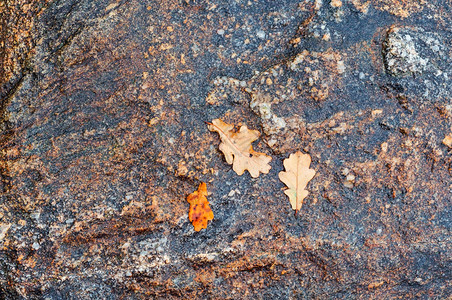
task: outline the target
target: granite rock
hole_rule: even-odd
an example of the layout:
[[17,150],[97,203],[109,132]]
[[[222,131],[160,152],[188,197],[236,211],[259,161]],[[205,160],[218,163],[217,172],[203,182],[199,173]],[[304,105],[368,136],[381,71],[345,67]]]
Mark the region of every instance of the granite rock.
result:
[[[452,131],[451,76],[451,5],[449,1],[407,1],[389,0],[367,1],[281,1],[171,0],[167,1],[55,0],[19,0],[0,2],[0,176],[0,299],[302,299],[421,298],[444,299],[451,295],[451,244],[452,151],[445,141]],[[272,154],[271,171],[254,179],[247,174],[237,177],[218,150],[218,135],[210,132],[204,122],[218,118],[261,131],[263,137],[253,144],[254,150]],[[310,154],[316,175],[307,185],[309,193],[300,212],[295,216],[277,175],[283,168],[282,161],[297,150]],[[196,233],[188,219],[187,196],[202,182],[206,182],[214,218],[205,229]]]

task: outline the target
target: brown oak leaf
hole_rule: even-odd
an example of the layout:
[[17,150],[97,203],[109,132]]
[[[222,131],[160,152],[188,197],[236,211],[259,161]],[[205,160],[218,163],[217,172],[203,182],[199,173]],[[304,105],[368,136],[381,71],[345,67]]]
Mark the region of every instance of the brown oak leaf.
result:
[[233,131],[234,126],[226,123],[219,119],[214,119],[212,123],[208,123],[209,129],[210,131],[214,131],[219,133],[222,142],[219,147],[220,151],[222,151],[228,164],[233,164],[233,169],[238,175],[242,175],[246,169],[248,170],[252,177],[255,178],[259,177],[260,172],[265,174],[268,173],[271,168],[269,164],[272,158],[265,154],[254,151],[251,144],[260,136],[259,131],[247,129],[247,126],[241,126],[237,132]]
[[189,213],[189,219],[192,223],[195,231],[199,231],[204,228],[207,228],[207,222],[214,219],[214,215],[210,207],[206,197],[207,195],[207,189],[205,183],[200,183],[198,190],[187,196],[187,200],[190,204]]
[[279,173],[279,177],[282,182],[286,184],[288,188],[285,193],[289,198],[292,207],[296,212],[300,210],[302,206],[304,198],[310,193],[305,189],[309,181],[313,178],[315,174],[315,170],[309,168],[311,161],[311,157],[307,154],[303,154],[299,151],[295,153],[290,155],[289,158],[285,159],[283,163],[286,171],[282,171]]

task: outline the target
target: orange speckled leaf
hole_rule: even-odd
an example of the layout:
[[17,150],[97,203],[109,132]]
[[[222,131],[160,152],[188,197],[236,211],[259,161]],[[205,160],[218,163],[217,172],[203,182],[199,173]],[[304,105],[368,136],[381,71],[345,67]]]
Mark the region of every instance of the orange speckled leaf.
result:
[[198,190],[187,196],[187,200],[190,204],[189,213],[189,219],[192,223],[195,231],[199,231],[204,228],[207,228],[207,224],[209,220],[213,220],[214,216],[212,211],[209,206],[209,203],[206,198],[207,194],[207,189],[205,183],[200,183]]

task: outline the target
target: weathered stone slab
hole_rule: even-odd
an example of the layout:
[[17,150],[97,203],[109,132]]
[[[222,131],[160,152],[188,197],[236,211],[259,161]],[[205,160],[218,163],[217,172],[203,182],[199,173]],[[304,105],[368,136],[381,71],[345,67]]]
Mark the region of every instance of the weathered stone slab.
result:
[[[452,154],[449,141],[452,128],[451,80],[451,4],[447,1],[339,1],[229,1],[215,0],[127,1],[24,0],[0,2],[0,95],[1,99],[0,204],[0,299],[170,299],[174,298],[227,299],[431,298],[443,299],[450,296]],[[253,144],[254,150],[271,154],[271,171],[254,179],[247,173],[238,177],[220,154],[218,135],[210,132],[205,123],[217,118],[261,131],[261,138]],[[316,175],[305,188],[310,191],[301,211],[295,216],[277,174],[283,170],[282,161],[297,150],[310,154]],[[208,200],[215,216],[206,229],[196,233],[188,219],[188,196],[202,182],[207,182]]]

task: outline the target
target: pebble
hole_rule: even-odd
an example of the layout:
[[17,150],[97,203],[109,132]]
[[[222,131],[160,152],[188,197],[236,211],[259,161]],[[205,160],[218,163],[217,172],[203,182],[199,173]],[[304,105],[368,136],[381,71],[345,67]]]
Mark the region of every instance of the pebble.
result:
[[34,242],[32,245],[32,247],[35,251],[36,250],[40,249],[40,244],[38,242]]
[[346,68],[344,62],[345,61],[338,61],[337,63],[337,67],[339,74],[340,74],[344,73]]
[[342,2],[339,0],[331,0],[330,6],[331,5],[333,7],[340,7],[342,6]]
[[264,31],[260,30],[258,30],[256,34],[258,38],[263,39],[265,39],[266,35]]
[[443,139],[442,143],[447,146],[447,147],[452,148],[452,135],[448,135]]

